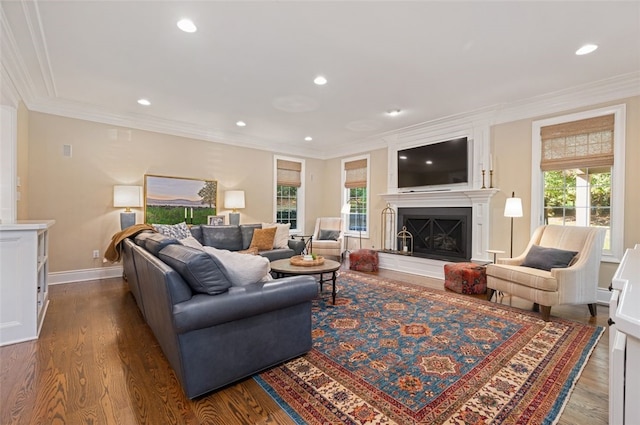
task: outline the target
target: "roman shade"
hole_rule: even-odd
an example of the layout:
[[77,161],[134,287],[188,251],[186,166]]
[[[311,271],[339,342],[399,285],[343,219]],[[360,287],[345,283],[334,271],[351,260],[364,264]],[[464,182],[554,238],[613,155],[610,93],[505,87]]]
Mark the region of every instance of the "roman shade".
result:
[[351,189],[352,188],[361,188],[367,186],[367,159],[354,160],[356,161],[345,162],[344,167],[346,173],[345,182],[345,188]]
[[614,114],[602,116],[548,126],[541,128],[540,132],[542,144],[541,161],[540,167],[542,171],[559,170],[577,168],[612,166],[614,159],[613,143],[614,129]]
[[278,159],[277,162],[277,185],[297,187],[301,187],[301,176],[302,164],[298,162]]

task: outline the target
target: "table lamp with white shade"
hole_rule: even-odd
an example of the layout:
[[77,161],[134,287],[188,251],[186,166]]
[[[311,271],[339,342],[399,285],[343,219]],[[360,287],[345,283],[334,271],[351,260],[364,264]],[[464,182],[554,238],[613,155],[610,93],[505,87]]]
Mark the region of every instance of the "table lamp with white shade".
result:
[[237,212],[237,209],[245,208],[245,195],[243,190],[231,190],[225,192],[224,207],[228,209],[232,209],[232,211],[229,215],[229,224],[234,225],[239,225],[240,221],[240,213]]
[[120,213],[120,219],[121,231],[135,224],[136,220],[136,216],[135,212],[131,211],[131,208],[138,208],[142,206],[143,190],[142,186],[135,186],[115,185],[113,189],[113,206],[117,208],[125,208],[125,211]]

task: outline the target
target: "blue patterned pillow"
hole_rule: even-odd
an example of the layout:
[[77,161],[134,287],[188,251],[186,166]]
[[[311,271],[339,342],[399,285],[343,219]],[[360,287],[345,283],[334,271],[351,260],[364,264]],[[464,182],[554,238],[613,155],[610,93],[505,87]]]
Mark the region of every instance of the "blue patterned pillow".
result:
[[152,225],[156,231],[165,235],[179,240],[184,239],[192,235],[188,227],[185,222],[184,222],[173,225],[157,224],[152,224]]

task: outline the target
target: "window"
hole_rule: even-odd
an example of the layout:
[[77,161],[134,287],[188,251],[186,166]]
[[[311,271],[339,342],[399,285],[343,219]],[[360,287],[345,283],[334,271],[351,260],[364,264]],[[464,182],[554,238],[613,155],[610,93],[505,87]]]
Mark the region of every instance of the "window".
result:
[[345,229],[347,235],[358,236],[362,233],[363,236],[368,237],[369,209],[369,170],[368,168],[369,156],[346,159],[342,161],[344,194],[343,195],[343,204],[349,203],[349,212],[346,216]]
[[534,175],[532,179],[532,226],[547,224],[600,227],[606,229],[603,257],[604,261],[617,261],[621,257],[623,248],[624,122],[624,106],[609,108],[534,122],[533,127],[533,147]]
[[290,158],[280,157],[275,157],[275,179],[276,183],[275,188],[275,222],[284,224],[290,223],[290,231],[293,233],[303,233],[304,217],[303,211],[304,201],[304,192],[303,188],[304,178],[304,161]]

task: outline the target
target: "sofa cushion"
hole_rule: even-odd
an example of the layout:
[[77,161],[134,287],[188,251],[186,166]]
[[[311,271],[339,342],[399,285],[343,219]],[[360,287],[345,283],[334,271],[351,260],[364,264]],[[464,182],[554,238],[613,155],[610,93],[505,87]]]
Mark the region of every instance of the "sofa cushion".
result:
[[172,225],[160,224],[152,224],[152,225],[156,231],[170,237],[177,239],[183,239],[187,237],[192,235],[188,227],[185,222],[182,222],[177,224]]
[[262,229],[273,228],[273,227],[277,228],[274,239],[273,248],[282,249],[289,248],[288,243],[289,237],[290,223],[283,224],[281,223],[262,223]]
[[231,282],[228,278],[223,264],[217,259],[203,251],[177,244],[167,245],[157,256],[168,265],[178,272],[189,285],[194,292],[216,295],[225,292],[231,286]]
[[204,251],[224,265],[227,276],[233,286],[241,286],[258,282],[263,281],[271,280],[270,269],[270,263],[267,258],[260,256],[245,255],[235,252],[217,249],[213,247],[205,246]]
[[224,249],[234,251],[242,250],[242,237],[240,227],[236,225],[225,225],[221,226],[201,225],[204,245],[220,249]]
[[330,240],[337,241],[339,236],[340,236],[340,231],[338,230],[325,230],[321,229],[319,230],[318,239],[321,240]]
[[201,250],[203,250],[203,246],[195,237],[191,236],[188,237],[183,239],[179,241],[182,245]]
[[273,248],[275,235],[277,229],[274,226],[273,228],[263,229],[254,229],[254,232],[250,247],[251,248],[256,247],[260,251],[270,250]]
[[205,243],[204,242],[203,238],[201,225],[194,225],[190,227],[190,231],[191,235],[192,236],[201,244]]
[[262,225],[258,224],[242,224],[238,227],[240,227],[242,238],[242,249],[245,250],[249,248],[253,237],[253,233],[255,229],[260,229]]
[[145,248],[146,242],[146,240],[152,235],[156,233],[152,231],[145,231],[135,235],[134,240],[135,244],[143,248]]
[[569,251],[555,248],[543,247],[536,245],[532,245],[525,258],[521,266],[539,269],[549,271],[553,268],[566,268],[571,262],[578,252],[574,251]]
[[167,236],[161,233],[152,233],[146,238],[145,243],[145,249],[155,256],[158,256],[158,254],[162,249],[168,245],[173,244],[179,244],[179,241],[175,238]]

